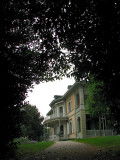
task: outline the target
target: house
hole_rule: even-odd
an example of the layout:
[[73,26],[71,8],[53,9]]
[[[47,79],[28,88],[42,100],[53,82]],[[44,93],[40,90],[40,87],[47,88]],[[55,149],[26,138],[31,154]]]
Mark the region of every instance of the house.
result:
[[[99,119],[98,118],[94,118],[94,119],[90,117],[89,113],[87,113],[86,106],[86,100],[89,93],[88,94],[87,83],[83,81],[81,82],[75,82],[72,86],[68,86],[68,89],[66,93],[62,96],[56,95],[55,94],[54,99],[50,104],[51,110],[47,113],[47,117],[45,119],[43,124],[46,129],[44,135],[50,140],[56,140],[72,138],[83,138],[92,136],[96,136],[100,135],[100,132],[98,126],[99,126],[98,123]],[[101,131],[103,135],[112,135],[113,133],[114,132],[110,129],[107,129],[106,124],[106,120],[104,116],[103,119],[103,124],[102,131]]]

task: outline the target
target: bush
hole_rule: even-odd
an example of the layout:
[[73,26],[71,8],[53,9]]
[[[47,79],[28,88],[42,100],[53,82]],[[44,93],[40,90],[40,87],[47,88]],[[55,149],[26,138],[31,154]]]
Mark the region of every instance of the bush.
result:
[[27,138],[29,137],[21,137],[14,140],[14,142],[16,142],[18,144],[28,144],[32,142]]

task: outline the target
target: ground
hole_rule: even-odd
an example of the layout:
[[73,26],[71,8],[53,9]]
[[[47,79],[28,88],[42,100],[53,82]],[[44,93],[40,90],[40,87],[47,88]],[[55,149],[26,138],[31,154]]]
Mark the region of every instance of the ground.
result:
[[118,136],[98,137],[82,139],[76,139],[71,141],[67,141],[47,142],[47,141],[35,143],[33,144],[29,143],[27,144],[19,145],[18,156],[20,160],[72,160],[70,159],[75,160],[120,160],[120,137],[118,134]]
[[99,148],[91,146],[91,145],[80,143],[72,141],[57,141],[55,144],[48,148],[43,151],[40,152],[40,153],[26,159],[24,160],[91,160],[95,159],[96,155],[96,153],[100,152],[99,151]]

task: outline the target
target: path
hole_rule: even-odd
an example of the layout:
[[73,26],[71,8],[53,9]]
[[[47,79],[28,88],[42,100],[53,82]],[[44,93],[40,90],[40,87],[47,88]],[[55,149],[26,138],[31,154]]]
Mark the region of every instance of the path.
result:
[[41,153],[35,155],[35,156],[28,159],[26,160],[92,160],[94,156],[95,158],[96,153],[98,150],[96,148],[89,145],[76,142],[72,141],[57,141],[55,144],[41,152]]

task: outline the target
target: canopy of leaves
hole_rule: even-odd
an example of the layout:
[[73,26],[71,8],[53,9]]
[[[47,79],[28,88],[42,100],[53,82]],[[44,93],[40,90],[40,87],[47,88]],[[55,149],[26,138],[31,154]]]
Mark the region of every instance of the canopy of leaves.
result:
[[[0,156],[7,156],[6,159],[11,156],[6,154],[4,152],[14,149],[13,139],[20,136],[20,128],[21,118],[20,109],[26,96],[27,90],[32,86],[33,82],[40,83],[38,82],[52,80],[59,78],[65,74],[68,68],[66,61],[66,55],[60,51],[59,46],[55,42],[58,39],[54,38],[54,45],[52,47],[50,42],[52,37],[50,32],[46,34],[42,32],[41,35],[36,31],[34,26],[37,22],[37,18],[38,14],[42,9],[42,5],[40,5],[43,1],[33,0],[28,1],[20,0],[22,1],[16,0],[17,1],[9,0],[1,0],[0,10],[1,14],[0,19],[0,46],[1,44],[0,51],[0,55],[1,73],[3,73],[2,80],[3,90],[4,90],[2,94],[3,98],[7,97],[7,100],[3,101],[2,103],[0,119],[1,133],[0,139],[1,151]],[[9,154],[13,155],[13,151]]]
[[[1,44],[0,51],[0,56],[1,74],[3,73],[2,79],[3,91],[2,95],[4,100],[5,96],[8,99],[2,102],[0,119],[1,133],[0,140],[1,150],[0,155],[1,159],[6,159],[10,158],[13,154],[14,146],[13,139],[20,136],[20,130],[21,116],[20,109],[26,96],[27,90],[32,86],[33,82],[40,83],[38,82],[52,80],[59,78],[65,74],[68,68],[66,61],[66,55],[60,51],[59,46],[55,42],[58,40],[54,38],[54,45],[53,47],[49,42],[51,41],[51,34],[42,33],[40,36],[35,30],[34,26],[36,23],[38,14],[42,9],[40,5],[43,2],[35,0],[33,2],[32,0],[28,1],[20,0],[22,1],[16,0],[17,1],[9,0],[1,0],[0,10],[1,14],[0,19],[0,46]],[[6,151],[9,152],[9,155],[5,154]]]
[[45,40],[45,36],[51,34],[51,39],[49,43],[54,47],[54,38],[58,39],[57,40],[58,47],[67,49],[71,53],[68,53],[69,59],[69,63],[73,64],[73,70],[71,73],[71,75],[75,76],[77,80],[84,78],[88,78],[89,74],[93,74],[97,80],[101,80],[104,81],[106,94],[104,95],[110,107],[112,115],[120,124],[120,117],[119,119],[120,109],[120,91],[119,93],[120,87],[119,83],[120,81],[120,65],[119,61],[120,45],[120,1],[116,0],[64,0],[58,1],[50,0],[39,1],[38,8],[42,7],[41,8],[37,15],[38,18],[36,22],[33,27],[39,35],[45,35],[41,39]]
[[[120,66],[119,61],[120,41],[120,11],[119,13],[120,7],[120,1],[114,0],[65,0],[57,1],[51,0],[51,1],[46,0],[42,1],[39,1],[38,9],[39,9],[37,22],[33,26],[39,35],[44,35],[39,37],[45,41],[45,35],[47,35],[47,39],[49,42],[49,35],[51,35],[50,43],[52,47],[57,43],[62,48],[67,48],[70,52],[69,57],[72,64],[74,64],[73,75],[76,75],[78,79],[85,77],[90,73],[96,73],[98,78],[106,80],[114,76],[119,75],[119,70]],[[55,43],[54,39],[58,39]],[[47,45],[44,46],[48,47]],[[107,61],[107,66],[106,64]]]
[[119,104],[120,96],[120,91],[119,93],[120,87],[119,83],[120,81],[120,65],[119,61],[120,45],[120,1],[116,0],[64,0],[58,1],[50,0],[46,0],[39,2],[38,8],[42,7],[41,11],[38,14],[38,21],[34,25],[34,29],[40,34],[45,33],[46,36],[49,31],[52,37],[50,43],[53,47],[54,42],[53,40],[56,36],[60,48],[65,48],[71,53],[68,53],[69,59],[69,63],[73,64],[73,69],[71,75],[75,76],[77,80],[84,78],[88,78],[90,74],[93,74],[97,80],[101,80],[104,81],[105,89],[106,93],[105,94],[106,100],[111,108],[111,112],[113,116],[118,121],[120,121],[119,117],[120,111],[120,102]]

